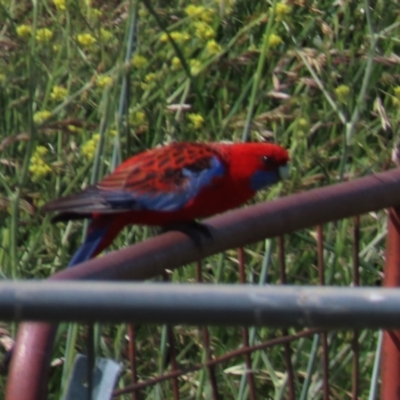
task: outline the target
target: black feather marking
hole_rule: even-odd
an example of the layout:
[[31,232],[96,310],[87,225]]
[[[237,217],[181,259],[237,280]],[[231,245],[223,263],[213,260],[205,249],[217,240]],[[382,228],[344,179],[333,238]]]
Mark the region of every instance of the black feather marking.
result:
[[211,157],[206,157],[201,159],[189,165],[185,166],[185,169],[189,170],[193,172],[198,173],[206,169],[209,169],[211,165]]
[[92,217],[92,213],[82,214],[71,212],[64,212],[66,213],[61,213],[53,217],[51,220],[52,223],[61,222],[66,222],[72,220],[79,220],[88,218],[88,219]]

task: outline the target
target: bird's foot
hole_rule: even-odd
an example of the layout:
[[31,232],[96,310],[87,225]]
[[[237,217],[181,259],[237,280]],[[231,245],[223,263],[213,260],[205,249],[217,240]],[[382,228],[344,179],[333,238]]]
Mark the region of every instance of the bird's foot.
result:
[[9,367],[13,353],[14,346],[11,349],[7,350],[5,354],[3,359],[0,364],[0,375],[3,376],[7,375],[9,368]]
[[166,226],[162,228],[162,233],[173,231],[177,231],[181,232],[185,234],[192,240],[196,247],[201,248],[202,246],[202,240],[204,237],[208,239],[212,239],[212,235],[210,230],[208,226],[204,224],[194,221],[190,221],[188,222],[184,222],[174,223]]

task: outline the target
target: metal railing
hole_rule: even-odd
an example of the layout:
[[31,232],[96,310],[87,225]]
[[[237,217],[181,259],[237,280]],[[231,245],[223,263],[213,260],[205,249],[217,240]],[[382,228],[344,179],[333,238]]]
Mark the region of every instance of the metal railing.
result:
[[[237,257],[241,284],[246,282],[243,246],[267,238],[278,237],[280,281],[286,284],[284,235],[304,228],[317,226],[316,249],[320,284],[324,285],[324,241],[321,224],[352,217],[353,257],[352,280],[354,287],[359,285],[359,215],[386,208],[400,206],[400,168],[356,180],[309,191],[227,213],[205,221],[212,233],[213,239],[206,241],[200,250],[186,236],[178,232],[170,232],[87,262],[76,268],[64,270],[48,278],[52,281],[63,280],[142,280],[165,274],[165,270],[171,270],[195,261],[198,282],[202,281],[201,259],[231,248],[239,248]],[[399,324],[396,320],[400,307],[396,307],[398,292],[381,289],[316,288],[266,287],[256,288],[246,286],[226,289],[248,300],[249,311],[254,305],[255,293],[266,299],[265,309],[257,314],[240,311],[239,304],[231,299],[231,314],[225,310],[225,323],[233,323],[227,316],[237,317],[237,323],[242,326],[242,348],[234,349],[219,357],[212,356],[210,331],[206,326],[202,328],[203,345],[206,353],[205,361],[186,368],[179,367],[174,350],[174,333],[170,323],[185,322],[208,325],[218,321],[216,305],[200,315],[188,310],[178,319],[173,319],[174,312],[153,315],[152,322],[169,322],[168,334],[171,350],[170,359],[171,371],[145,380],[138,380],[137,367],[140,362],[135,347],[135,326],[129,328],[130,344],[129,355],[132,384],[116,391],[115,396],[131,392],[136,399],[144,387],[166,380],[171,380],[174,398],[179,399],[178,377],[203,368],[208,369],[212,398],[219,398],[217,374],[215,368],[233,357],[245,356],[246,376],[250,399],[258,398],[251,354],[262,348],[283,345],[288,393],[288,398],[295,399],[295,373],[293,365],[293,352],[290,344],[302,337],[319,335],[322,348],[322,397],[329,399],[329,337],[327,329],[345,327],[354,329],[351,341],[353,363],[352,398],[357,398],[359,391],[359,329],[368,327],[397,329]],[[47,378],[56,326],[41,322],[24,322],[20,327],[10,368],[6,399],[46,399]],[[389,332],[384,334],[382,360],[382,399],[397,399],[397,378],[400,371],[400,354],[397,347],[400,337],[397,333]],[[386,286],[398,286],[400,282],[400,237],[397,213],[393,210],[390,215],[385,274]],[[257,325],[257,321],[268,325],[273,322],[272,314],[276,317],[275,323],[283,328],[280,337],[269,339],[253,345],[246,325]],[[149,314],[139,309],[138,297],[129,299],[136,304],[130,310],[135,323],[141,320],[149,322]],[[198,293],[198,300],[210,295],[221,296],[224,289],[192,286]],[[157,290],[155,297],[160,296],[153,306],[160,305],[162,293],[172,298],[169,307],[177,307],[169,288],[163,286],[165,292]],[[43,315],[27,315],[28,303],[18,309],[19,317],[42,320]],[[326,303],[314,304],[318,292],[325,301],[333,294],[341,297],[330,301],[332,308],[325,308]],[[293,326],[319,326],[320,330],[308,329],[290,334],[286,327]],[[346,309],[335,309],[346,296],[353,296]],[[83,304],[88,304],[92,298],[83,285],[79,292],[86,298]],[[287,311],[294,305],[303,318],[295,323],[296,313]],[[84,313],[75,317],[70,307],[70,319],[84,319]],[[150,284],[142,284],[140,293],[153,288]],[[48,285],[49,291],[56,290],[58,282]],[[126,316],[121,312],[116,320],[126,321]],[[271,302],[273,292],[276,296],[273,313]],[[53,323],[63,318],[61,314],[57,319],[47,318]],[[13,308],[7,318],[16,317]],[[43,313],[40,306],[35,311]],[[253,303],[248,299],[252,295]],[[278,316],[285,312],[285,317]],[[185,314],[189,319],[183,320]]]

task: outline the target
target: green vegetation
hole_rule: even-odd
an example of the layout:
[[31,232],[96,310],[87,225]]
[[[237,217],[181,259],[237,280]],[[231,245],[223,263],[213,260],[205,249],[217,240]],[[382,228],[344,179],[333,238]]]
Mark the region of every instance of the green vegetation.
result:
[[[222,141],[273,140],[290,149],[292,158],[291,179],[258,196],[260,201],[380,171],[389,167],[391,149],[395,141],[400,108],[399,41],[400,25],[396,0],[358,1],[281,1],[227,0],[200,2],[114,2],[66,0],[21,1],[1,0],[0,5],[0,269],[2,278],[45,278],[64,267],[82,239],[82,225],[75,222],[51,225],[49,216],[40,215],[39,207],[49,200],[75,191],[112,170],[120,161],[144,149],[175,140]],[[346,220],[324,226],[327,284],[350,285],[352,281],[352,221]],[[318,284],[315,232],[314,228],[285,237],[288,282],[294,284]],[[370,286],[381,281],[385,224],[383,212],[361,217],[361,284]],[[321,399],[321,351],[310,338],[293,342],[296,398]],[[283,350],[280,346],[253,354],[256,383],[261,398],[285,399],[287,387]],[[329,337],[332,399],[346,399],[351,391],[351,332],[330,332]],[[51,369],[50,399],[58,399],[75,354],[85,349],[85,327],[70,329],[61,327],[53,357],[65,357],[65,362]],[[166,352],[164,328],[142,326],[138,329],[139,379],[146,379],[161,370]],[[247,279],[254,283],[279,283],[277,246],[274,240],[246,247]],[[98,328],[98,354],[122,361],[126,367],[119,384],[130,384],[125,325]],[[246,399],[243,359],[238,357],[216,368],[219,389],[224,398]],[[175,329],[177,361],[184,367],[205,359],[200,329],[180,326]],[[204,261],[205,282],[238,282],[237,252],[232,250]],[[377,334],[365,330],[360,337],[360,398],[368,398]],[[189,374],[180,383],[182,399],[211,397],[206,370]],[[211,328],[213,355],[220,355],[241,345],[240,330]],[[153,233],[145,228],[133,227],[122,233],[111,249],[122,248]],[[149,399],[171,399],[171,384],[166,382],[145,390]],[[253,344],[281,335],[282,331],[264,328],[250,331]],[[174,281],[191,282],[196,278],[193,266],[172,273]],[[305,380],[309,360],[314,358],[311,380]],[[8,326],[12,336],[17,327]],[[137,41],[131,39],[136,29]]]

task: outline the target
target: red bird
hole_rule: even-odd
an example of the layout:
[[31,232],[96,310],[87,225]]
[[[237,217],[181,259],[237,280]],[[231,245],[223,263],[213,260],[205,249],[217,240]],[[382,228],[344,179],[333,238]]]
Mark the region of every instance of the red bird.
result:
[[91,222],[85,242],[76,253],[68,266],[73,266],[97,255],[111,243],[124,226],[131,224],[167,226],[172,224],[189,222],[223,212],[241,205],[253,197],[258,190],[277,182],[287,174],[288,152],[280,146],[267,143],[240,143],[234,144],[212,143],[173,143],[166,146],[146,151],[130,158],[123,163],[112,173],[96,184],[88,187],[78,194],[71,195],[52,201],[43,207],[44,212],[55,211],[59,213],[53,221],[64,221],[72,219],[90,218]]

